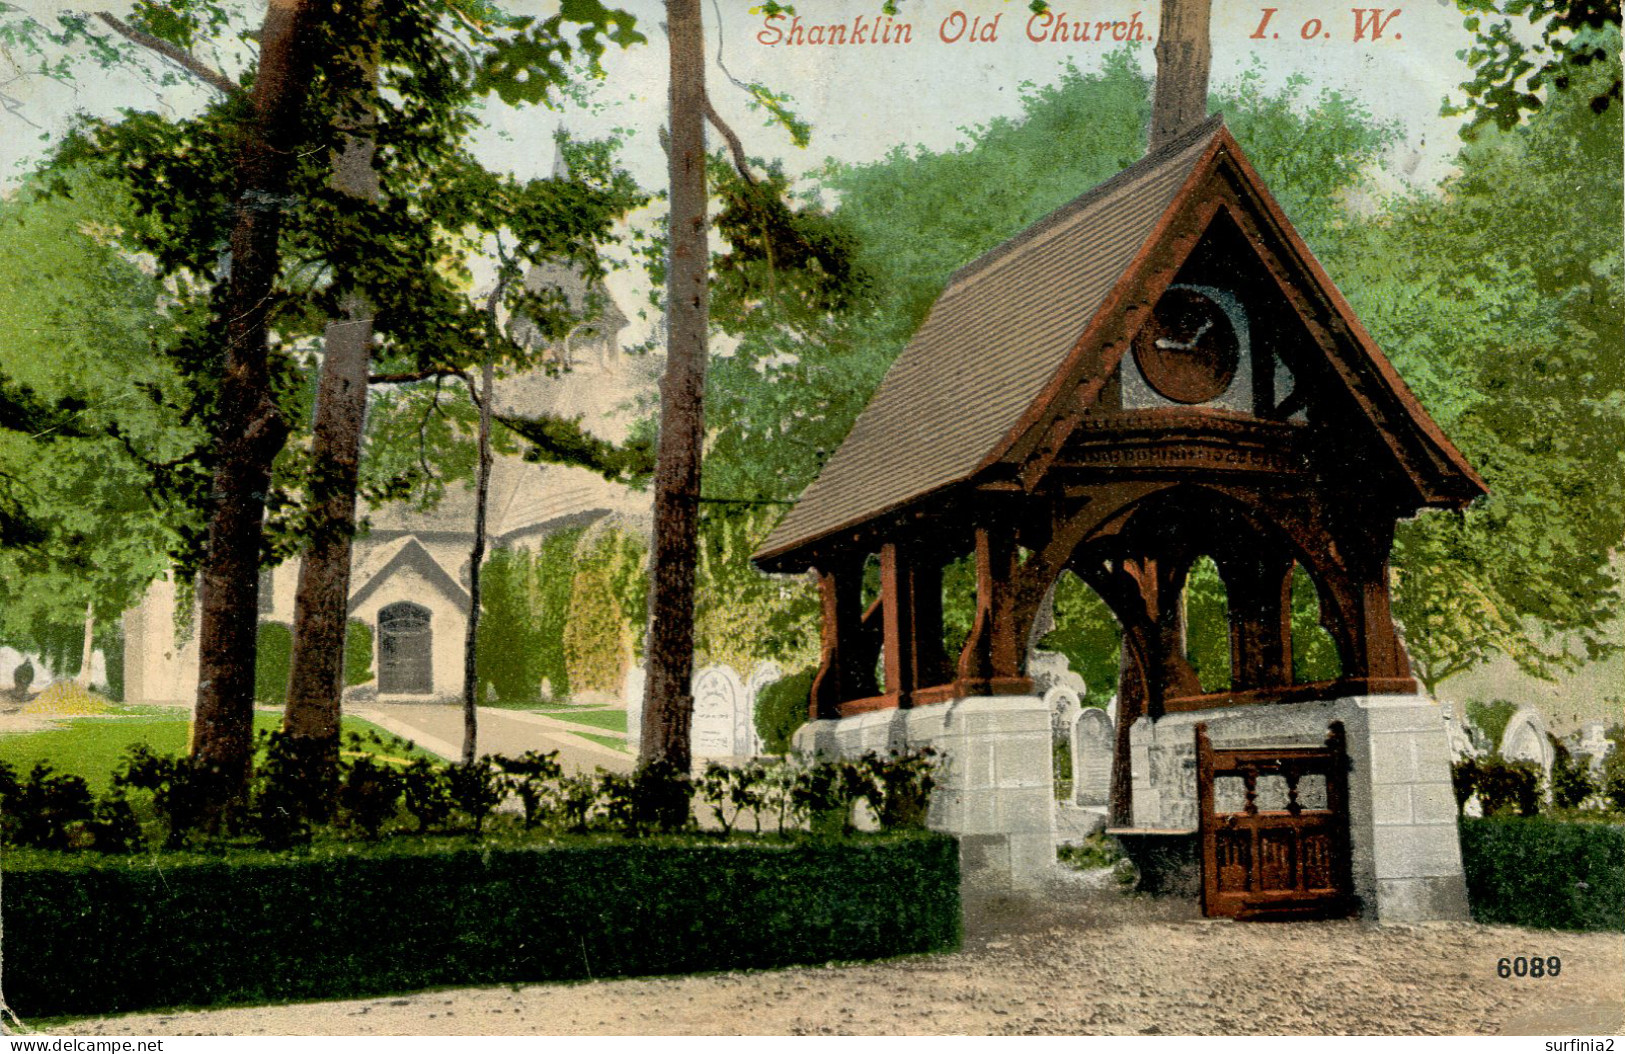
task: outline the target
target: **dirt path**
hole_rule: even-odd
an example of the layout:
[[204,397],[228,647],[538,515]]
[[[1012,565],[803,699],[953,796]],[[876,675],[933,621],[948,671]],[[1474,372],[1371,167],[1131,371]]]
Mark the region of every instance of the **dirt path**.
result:
[[[1375,928],[1353,921],[1246,925],[1200,920],[1190,903],[1133,898],[1074,886],[1043,900],[1000,898],[969,903],[965,947],[959,953],[870,964],[578,984],[443,990],[391,998],[86,1020],[54,1031],[70,1035],[301,1034],[768,1034],[1599,1034],[1620,1032],[1625,1022],[1625,942],[1619,934],[1575,934],[1450,924]],[[1500,956],[1561,956],[1557,978],[1501,980],[1495,970]]]

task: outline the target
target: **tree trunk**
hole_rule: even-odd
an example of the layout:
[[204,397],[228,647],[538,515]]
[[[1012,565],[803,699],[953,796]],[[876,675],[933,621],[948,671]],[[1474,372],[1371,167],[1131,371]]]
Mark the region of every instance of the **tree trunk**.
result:
[[[330,776],[336,775],[357,485],[366,411],[374,310],[365,297],[351,290],[341,298],[343,316],[327,323],[314,413],[311,488],[313,530],[301,563],[295,604],[291,666],[284,722],[299,752]],[[372,166],[377,147],[364,117],[356,135],[346,134],[343,149],[334,164],[334,186],[342,192],[363,202],[375,199],[380,186]]]
[[212,479],[208,545],[202,570],[199,678],[191,751],[215,779],[215,817],[245,792],[251,758],[259,570],[264,504],[272,462],[289,433],[270,388],[266,318],[279,263],[280,204],[295,160],[301,110],[314,64],[307,36],[317,8],[306,0],[270,0],[260,38],[260,54],[252,101],[253,119],[243,133],[237,163],[237,201],[230,243],[231,268],[221,313],[226,337],[225,366],[213,428],[217,460]]
[[1157,66],[1153,97],[1149,151],[1153,151],[1206,118],[1211,55],[1210,32],[1210,0],[1163,0],[1158,38],[1154,50]]
[[641,763],[648,765],[660,762],[686,775],[691,762],[689,737],[693,705],[692,689],[694,588],[698,505],[703,434],[703,391],[707,356],[708,306],[707,275],[709,259],[704,136],[704,47],[700,0],[666,0],[670,57],[670,246],[667,295],[667,365],[661,382],[661,419],[654,492],[654,530],[650,576],[649,626],[646,649],[648,672],[642,720]]
[[93,604],[87,602],[84,624],[84,632],[81,665],[76,681],[80,685],[88,689],[91,685],[92,675],[92,663],[94,647],[94,630],[95,624]]
[[[487,510],[492,453],[490,444],[494,374],[492,354],[488,347],[482,366],[478,444],[478,463],[474,535],[470,567],[470,602],[465,639],[463,696],[464,728],[462,762],[469,765],[474,761],[477,747],[477,647],[481,602],[481,570],[485,553]],[[489,311],[493,318],[501,295],[501,285],[490,301]]]

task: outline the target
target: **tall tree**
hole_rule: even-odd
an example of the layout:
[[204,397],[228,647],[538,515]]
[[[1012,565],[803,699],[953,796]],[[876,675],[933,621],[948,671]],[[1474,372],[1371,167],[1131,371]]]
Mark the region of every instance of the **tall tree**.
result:
[[279,270],[282,205],[296,161],[306,91],[328,35],[318,32],[319,5],[302,0],[270,0],[261,30],[259,61],[252,94],[252,117],[243,126],[237,156],[235,217],[230,242],[230,271],[221,311],[225,365],[214,432],[219,454],[211,489],[212,508],[200,589],[199,680],[191,753],[217,776],[224,794],[235,799],[246,786],[252,751],[253,662],[258,622],[258,581],[262,521],[272,464],[289,431],[271,386],[267,341],[267,316]]
[[644,704],[640,761],[647,766],[658,762],[686,775],[691,761],[689,736],[693,705],[692,688],[694,585],[697,522],[704,434],[703,402],[709,331],[707,165],[704,132],[706,110],[703,31],[700,0],[666,0],[670,64],[668,169],[670,184],[669,253],[666,290],[667,364],[661,383],[661,419],[654,483],[654,532],[650,571],[649,629],[645,649],[648,674]]
[[[338,317],[326,323],[314,415],[308,499],[312,507],[310,537],[301,559],[295,602],[292,651],[284,723],[297,752],[327,771],[336,771],[353,537],[374,328],[372,302],[350,275],[338,275]],[[373,167],[377,152],[375,125],[377,3],[364,7],[358,34],[347,55],[351,75],[362,84],[348,111],[340,114],[341,145],[333,160],[333,182],[341,193],[367,203],[377,198],[380,184]],[[319,811],[328,798],[313,794],[311,804]]]

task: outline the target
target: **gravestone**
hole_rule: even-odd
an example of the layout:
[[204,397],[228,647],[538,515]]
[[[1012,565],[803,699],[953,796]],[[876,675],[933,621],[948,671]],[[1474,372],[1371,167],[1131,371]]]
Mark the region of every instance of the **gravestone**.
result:
[[1072,728],[1082,708],[1080,694],[1068,685],[1056,685],[1043,694],[1043,699],[1051,714],[1052,732],[1058,735],[1070,736]]
[[1110,800],[1111,769],[1115,748],[1115,738],[1112,724],[1103,710],[1091,707],[1083,709],[1072,724],[1071,744],[1073,764],[1074,801],[1079,805],[1092,806],[1107,806]]
[[694,680],[694,709],[691,730],[691,753],[694,758],[722,758],[748,756],[756,753],[752,715],[746,690],[737,673],[730,666],[718,664],[701,670]]
[[1510,761],[1528,761],[1540,766],[1545,777],[1549,780],[1555,759],[1555,752],[1550,743],[1545,724],[1537,710],[1528,706],[1519,708],[1509,722],[1502,736],[1499,751],[1502,757]]

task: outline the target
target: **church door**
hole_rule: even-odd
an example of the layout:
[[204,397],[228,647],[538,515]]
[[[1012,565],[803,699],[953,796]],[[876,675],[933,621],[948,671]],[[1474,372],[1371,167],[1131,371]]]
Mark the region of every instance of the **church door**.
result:
[[431,613],[429,609],[404,601],[381,608],[378,617],[379,665],[378,690],[380,694],[431,694],[433,690]]

